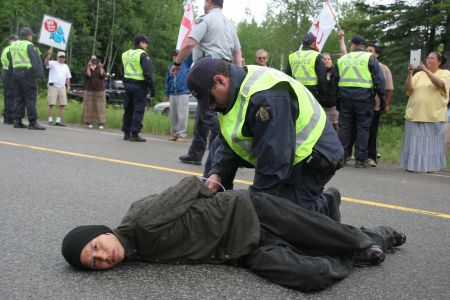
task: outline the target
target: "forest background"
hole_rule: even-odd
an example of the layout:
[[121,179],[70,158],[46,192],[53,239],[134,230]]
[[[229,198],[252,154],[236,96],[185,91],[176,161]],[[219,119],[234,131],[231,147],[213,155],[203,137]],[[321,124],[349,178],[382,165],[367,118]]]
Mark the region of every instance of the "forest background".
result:
[[[183,0],[40,0],[26,1],[12,0],[3,2],[0,12],[0,48],[6,47],[9,34],[17,34],[23,26],[30,26],[35,33],[39,32],[43,16],[47,14],[72,23],[67,50],[67,62],[72,72],[73,82],[82,83],[83,79],[82,72],[91,54],[95,53],[102,61],[108,73],[115,73],[118,80],[124,76],[120,58],[122,53],[131,47],[134,34],[146,34],[150,41],[147,51],[151,55],[156,86],[156,94],[152,102],[159,102],[163,99],[164,78],[167,68],[171,62],[170,55],[175,46],[183,10]],[[407,99],[404,93],[404,84],[409,57],[410,49],[422,49],[422,59],[431,51],[440,50],[450,59],[450,0],[425,0],[399,1],[386,5],[369,5],[362,1],[331,1],[338,15],[339,25],[346,33],[346,45],[354,34],[364,35],[367,41],[379,44],[382,48],[381,62],[389,66],[393,74],[395,87],[392,110],[382,120],[386,123],[402,124],[405,104]],[[270,66],[280,69],[286,66],[288,55],[298,49],[304,36],[309,29],[314,18],[322,7],[322,1],[286,0],[273,0],[268,5],[265,21],[258,23],[252,18],[250,9],[246,9],[246,18],[236,25],[246,63],[253,64],[256,49],[265,48],[270,52]],[[333,31],[322,52],[331,52],[336,60],[339,56],[339,49],[337,31]],[[48,47],[36,43],[38,36],[33,40],[45,57]],[[203,7],[195,7],[195,17],[203,13]]]

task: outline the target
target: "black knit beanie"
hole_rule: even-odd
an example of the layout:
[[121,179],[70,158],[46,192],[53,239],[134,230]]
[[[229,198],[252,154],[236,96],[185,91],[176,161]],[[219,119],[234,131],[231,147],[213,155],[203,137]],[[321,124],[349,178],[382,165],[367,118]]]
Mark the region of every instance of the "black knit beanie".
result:
[[86,225],[82,226],[79,226],[73,229],[64,237],[61,250],[64,257],[67,262],[74,267],[80,269],[89,269],[89,268],[81,264],[80,258],[81,252],[87,243],[99,235],[111,232],[113,231],[110,228],[104,225]]

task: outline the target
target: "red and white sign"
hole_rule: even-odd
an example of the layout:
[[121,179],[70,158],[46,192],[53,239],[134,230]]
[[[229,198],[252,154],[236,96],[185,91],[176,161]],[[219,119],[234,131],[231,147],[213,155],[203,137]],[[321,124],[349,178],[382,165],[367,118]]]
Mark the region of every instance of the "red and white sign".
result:
[[194,24],[194,19],[193,8],[191,0],[187,0],[184,9],[184,13],[183,17],[181,21],[178,38],[176,48],[178,50],[180,50],[182,46],[183,46],[191,31]]
[[334,28],[336,24],[336,16],[334,11],[329,1],[324,1],[323,7],[321,11],[314,21],[309,31],[311,33],[316,37],[316,43],[319,51],[321,51],[324,46],[327,39],[331,32]]
[[48,15],[44,15],[41,28],[38,42],[43,44],[54,47],[62,50],[66,50],[67,45],[71,28],[71,23],[65,21],[61,19]]

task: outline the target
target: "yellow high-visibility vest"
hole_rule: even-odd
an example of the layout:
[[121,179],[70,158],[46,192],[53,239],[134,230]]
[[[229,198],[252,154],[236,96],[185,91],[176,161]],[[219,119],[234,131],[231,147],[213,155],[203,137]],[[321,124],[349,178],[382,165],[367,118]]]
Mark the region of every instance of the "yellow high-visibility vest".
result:
[[311,86],[316,86],[318,83],[318,78],[315,69],[316,60],[320,53],[314,50],[300,50],[290,54],[289,57],[289,61],[292,72],[292,77],[293,77],[304,85]]
[[314,146],[324,130],[326,119],[326,114],[320,105],[306,87],[289,76],[279,71],[270,68],[248,65],[248,73],[241,85],[237,98],[233,106],[229,112],[225,114],[219,113],[219,120],[221,132],[227,143],[237,155],[251,164],[256,165],[256,158],[252,150],[253,138],[244,136],[242,132],[246,114],[251,96],[255,93],[269,89],[281,82],[286,82],[292,87],[297,97],[299,108],[299,115],[296,121],[296,148],[294,161],[294,165],[300,162],[311,154]]
[[372,77],[369,68],[369,61],[372,55],[370,53],[362,51],[355,51],[357,52],[352,52],[340,58],[337,63],[338,65],[340,79],[338,85],[338,86],[343,87],[352,87],[372,89],[373,85]]

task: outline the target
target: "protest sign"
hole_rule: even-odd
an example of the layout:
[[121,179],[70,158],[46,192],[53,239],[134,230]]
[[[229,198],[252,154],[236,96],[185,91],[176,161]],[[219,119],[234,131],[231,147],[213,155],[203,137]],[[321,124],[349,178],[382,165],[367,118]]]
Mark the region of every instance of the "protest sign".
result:
[[39,43],[54,47],[62,50],[66,50],[69,35],[72,24],[58,18],[47,15],[44,15],[40,32],[39,40],[38,41]]

